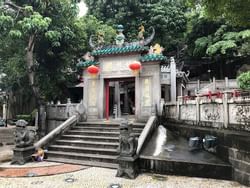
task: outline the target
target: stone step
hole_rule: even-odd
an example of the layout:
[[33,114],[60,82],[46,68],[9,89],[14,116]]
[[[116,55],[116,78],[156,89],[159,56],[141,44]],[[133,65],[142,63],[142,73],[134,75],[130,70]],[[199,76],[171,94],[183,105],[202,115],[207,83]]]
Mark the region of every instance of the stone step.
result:
[[51,158],[61,158],[72,159],[88,161],[97,162],[95,161],[99,162],[112,163],[116,163],[116,158],[117,160],[118,155],[108,155],[92,154],[78,153],[74,152],[70,152],[54,151],[49,151],[47,152],[48,156],[48,160],[51,156]]
[[92,130],[91,131],[87,130],[70,130],[65,134],[76,135],[84,135],[97,136],[104,135],[102,136],[115,137],[119,137],[120,133],[119,131],[113,132],[100,131]]
[[49,146],[49,151],[60,151],[69,152],[84,153],[95,154],[112,155],[118,155],[117,149],[102,148],[86,147],[73,146],[63,145],[55,145],[57,144]]
[[111,132],[115,132],[119,131],[119,128],[109,127],[100,127],[86,126],[75,126],[70,130],[89,130],[102,131]]
[[74,140],[80,140],[91,141],[95,141],[99,140],[97,141],[110,142],[119,142],[119,138],[117,137],[100,136],[89,136],[77,135],[73,135],[65,134],[64,136],[63,134],[61,138],[63,139]]
[[85,126],[100,127],[112,127],[119,128],[120,125],[116,123],[111,123],[97,122],[80,122],[75,125],[77,126]]
[[[93,131],[91,130],[98,131],[113,132],[119,132],[119,129],[118,128],[108,127],[100,127],[100,128],[88,126],[76,126],[71,129],[72,130],[79,130],[86,131],[84,130],[89,131]],[[142,132],[143,128],[133,128],[133,132]]]
[[133,124],[133,128],[139,128],[143,129],[145,127],[145,123],[138,123],[134,122]]
[[[80,136],[97,136],[110,137],[114,137],[119,138],[120,133],[118,132],[102,132],[86,131],[70,131],[72,130],[66,132],[67,135]],[[134,135],[138,137],[140,136],[140,132],[133,132]]]
[[55,140],[57,141],[53,144],[59,145],[76,146],[83,147],[87,147],[102,148],[117,149],[119,145],[119,143],[117,142],[104,142],[92,141],[70,140],[66,140],[58,139],[60,140]]
[[[67,131],[48,148],[48,160],[51,161],[80,164],[88,166],[95,166],[113,168],[117,168],[116,160],[118,156],[117,150],[119,146],[120,127],[119,123],[105,122],[81,122]],[[145,125],[138,123],[133,126],[133,134],[138,137],[141,133]]]
[[93,161],[87,161],[74,159],[70,159],[55,157],[57,158],[53,157],[51,157],[46,160],[47,161],[57,162],[73,164],[78,164],[86,166],[92,166],[106,168],[116,169],[118,168],[118,164],[113,163],[109,163]]

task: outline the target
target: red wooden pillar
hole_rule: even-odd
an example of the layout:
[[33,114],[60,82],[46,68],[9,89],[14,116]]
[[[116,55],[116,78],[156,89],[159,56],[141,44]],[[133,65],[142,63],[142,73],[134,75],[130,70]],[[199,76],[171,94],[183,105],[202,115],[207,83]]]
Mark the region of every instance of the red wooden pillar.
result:
[[110,81],[106,80],[105,85],[105,99],[106,97],[105,103],[106,103],[105,107],[106,107],[105,111],[105,115],[107,120],[109,119],[109,82]]

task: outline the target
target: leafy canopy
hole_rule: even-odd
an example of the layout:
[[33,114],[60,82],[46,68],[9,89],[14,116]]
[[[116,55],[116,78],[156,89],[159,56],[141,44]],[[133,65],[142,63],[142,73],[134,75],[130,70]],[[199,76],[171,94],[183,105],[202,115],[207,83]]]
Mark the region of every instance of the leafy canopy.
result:
[[239,84],[240,88],[250,90],[250,71],[243,73],[237,78],[237,80]]
[[[25,88],[26,92],[31,89],[30,82],[27,82],[29,74],[34,74],[34,82],[33,86],[38,87],[42,96],[47,100],[54,100],[63,99],[69,95],[67,87],[77,83],[76,61],[89,49],[88,44],[89,35],[99,30],[105,31],[107,40],[110,40],[114,34],[114,30],[96,19],[95,17],[86,17],[80,18],[77,16],[78,12],[77,1],[65,0],[37,0],[33,1],[27,0],[9,1],[18,8],[16,10],[11,4],[7,10],[5,6],[0,10],[0,72],[5,72],[8,76],[4,78],[1,88],[13,90]],[[34,43],[32,66],[27,63],[27,50],[29,50],[30,42]]]
[[199,4],[204,7],[207,16],[212,19],[216,20],[219,19],[223,19],[225,20],[227,24],[235,26],[244,26],[242,27],[250,26],[250,0],[189,0],[193,5],[198,4]]

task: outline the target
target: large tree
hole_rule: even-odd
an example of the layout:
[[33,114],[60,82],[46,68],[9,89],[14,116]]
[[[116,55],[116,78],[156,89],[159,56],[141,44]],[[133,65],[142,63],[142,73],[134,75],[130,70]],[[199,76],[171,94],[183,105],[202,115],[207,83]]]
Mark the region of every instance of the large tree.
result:
[[159,42],[163,46],[165,47],[167,51],[173,50],[177,51],[178,47],[183,45],[184,33],[186,29],[186,19],[185,15],[186,7],[185,0],[160,0],[162,1],[155,0],[139,0],[135,1],[127,0],[118,1],[102,0],[85,0],[89,10],[88,14],[94,15],[99,19],[110,25],[123,24],[125,28],[125,32],[128,40],[136,40],[136,39],[140,25],[144,25],[146,30],[146,36],[150,31],[148,28],[151,26],[155,27],[156,31],[156,37],[155,42]]
[[200,4],[205,8],[206,14],[207,14],[209,18],[216,19],[224,19],[228,24],[236,26],[241,26],[245,27],[246,26],[250,26],[250,0],[190,0],[195,4]]
[[0,26],[2,29],[2,36],[8,36],[14,40],[18,43],[20,42],[24,44],[25,57],[26,69],[28,73],[29,82],[38,103],[42,103],[42,98],[40,90],[37,83],[35,74],[38,62],[35,57],[35,53],[38,41],[42,40],[45,37],[50,41],[53,46],[60,46],[61,39],[67,37],[72,37],[69,27],[64,27],[56,29],[56,27],[49,27],[55,25],[51,24],[54,21],[53,14],[56,16],[64,17],[64,19],[69,19],[75,16],[77,12],[72,7],[72,2],[67,0],[61,1],[57,0],[53,1],[47,1],[4,1],[1,10],[2,14],[0,17]]
[[[46,100],[51,100],[60,99],[67,91],[67,85],[74,84],[70,82],[75,80],[74,69],[78,59],[88,50],[88,39],[90,34],[94,34],[99,30],[106,32],[110,41],[110,33],[114,35],[114,30],[93,17],[86,17],[80,18],[77,16],[78,12],[77,2],[69,0],[59,0],[35,1],[24,0],[20,1],[6,1],[2,2],[0,21],[1,35],[0,40],[1,46],[0,51],[1,57],[0,62],[2,65],[2,71],[13,75],[5,79],[5,83],[12,85],[17,81],[18,83],[23,82],[20,77],[24,78],[28,75],[30,85],[39,103],[46,97]],[[10,65],[15,56],[15,68],[22,67],[20,71],[20,76],[16,76],[10,66]]]
[[[188,54],[190,61],[194,60],[198,60],[200,65],[203,62],[207,65],[202,67],[213,68],[213,73],[212,75],[222,79],[226,76],[233,78],[235,78],[237,69],[249,60],[250,42],[250,29],[248,25],[242,26],[236,25],[231,22],[221,15],[217,20],[211,18],[208,14],[207,5],[201,4],[204,6],[198,6],[194,9],[193,9],[189,15],[189,29],[187,35]],[[204,3],[206,1],[200,1]],[[235,70],[232,73],[232,69]]]

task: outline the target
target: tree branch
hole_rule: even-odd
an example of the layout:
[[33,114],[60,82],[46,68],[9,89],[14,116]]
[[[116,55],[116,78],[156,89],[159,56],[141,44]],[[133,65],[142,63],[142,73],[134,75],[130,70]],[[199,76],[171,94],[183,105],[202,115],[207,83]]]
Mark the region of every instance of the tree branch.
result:
[[5,0],[3,7],[7,7],[6,6],[11,8],[19,12],[22,11],[20,12],[24,11],[24,8],[20,6],[16,5],[16,4],[9,0]]
[[32,51],[33,53],[35,42],[36,33],[32,35],[31,35],[29,39],[28,47],[28,51]]

